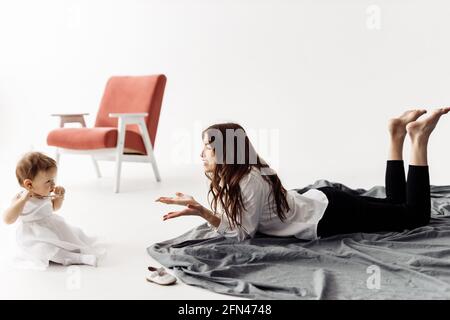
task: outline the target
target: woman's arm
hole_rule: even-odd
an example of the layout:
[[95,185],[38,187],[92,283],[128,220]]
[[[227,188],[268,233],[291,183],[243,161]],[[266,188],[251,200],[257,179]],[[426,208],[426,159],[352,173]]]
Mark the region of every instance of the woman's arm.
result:
[[164,221],[170,219],[182,216],[194,215],[199,216],[205,219],[209,223],[215,227],[217,227],[220,225],[221,219],[212,211],[206,208],[200,204],[191,196],[183,194],[184,193],[177,192],[175,197],[161,197],[155,200],[157,202],[161,202],[167,204],[173,204],[186,206],[187,208],[183,210],[170,212],[164,215],[163,218]]
[[196,215],[202,217],[220,234],[226,237],[236,238],[241,241],[251,237],[255,234],[259,219],[259,211],[256,207],[259,201],[253,201],[253,203],[247,203],[248,209],[243,216],[242,227],[231,227],[226,217],[223,217],[204,207],[196,201],[193,197],[177,192],[175,197],[160,197],[155,201],[167,204],[172,204],[183,205],[187,207],[186,209],[178,211],[173,211],[168,213],[163,216],[163,221],[181,216]]
[[31,197],[31,192],[27,191],[26,191],[21,194],[18,194],[13,200],[10,206],[5,211],[3,215],[3,219],[6,224],[12,224],[17,220],[19,216],[23,211],[24,207],[26,203]]
[[202,206],[201,216],[211,225],[216,228],[218,228],[221,222],[221,218],[217,216],[214,212]]

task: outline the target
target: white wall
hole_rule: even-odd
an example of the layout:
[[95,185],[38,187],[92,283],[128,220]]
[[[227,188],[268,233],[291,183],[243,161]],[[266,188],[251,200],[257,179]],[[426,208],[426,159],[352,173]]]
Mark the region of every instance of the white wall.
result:
[[[182,168],[175,156],[186,147],[188,169],[201,164],[191,162],[198,157],[201,129],[210,123],[226,120],[237,121],[260,135],[264,143],[264,130],[279,130],[278,154],[278,170],[287,187],[299,187],[321,178],[344,182],[352,186],[367,187],[384,182],[384,163],[387,151],[386,120],[409,107],[436,107],[450,102],[450,44],[448,40],[450,3],[443,1],[376,1],[354,0],[341,1],[247,0],[118,0],[114,1],[60,0],[1,0],[0,5],[0,112],[1,174],[4,181],[13,181],[14,163],[19,155],[31,148],[51,152],[45,143],[47,132],[58,123],[48,115],[53,112],[91,112],[88,122],[91,126],[108,76],[165,73],[168,79],[156,147],[157,158],[173,169]],[[430,148],[431,184],[450,184],[448,139],[450,135],[450,119],[444,119],[433,137]],[[376,19],[376,8],[380,9],[380,20]]]

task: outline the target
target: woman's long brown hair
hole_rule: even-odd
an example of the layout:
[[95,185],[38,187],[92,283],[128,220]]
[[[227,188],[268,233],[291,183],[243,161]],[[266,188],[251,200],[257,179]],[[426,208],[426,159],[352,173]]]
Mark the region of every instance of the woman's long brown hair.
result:
[[250,171],[254,166],[263,172],[262,176],[271,186],[271,191],[269,195],[273,197],[275,203],[277,215],[282,222],[286,219],[285,212],[289,211],[289,205],[286,198],[286,191],[277,175],[261,157],[257,154],[249,140],[245,131],[239,124],[233,123],[222,123],[212,125],[203,131],[202,135],[208,139],[208,142],[214,149],[216,161],[215,169],[211,172],[205,172],[206,175],[211,182],[208,197],[212,210],[217,213],[218,204],[222,207],[231,226],[234,227],[242,227],[242,214],[245,209],[243,202],[241,190],[239,183]]

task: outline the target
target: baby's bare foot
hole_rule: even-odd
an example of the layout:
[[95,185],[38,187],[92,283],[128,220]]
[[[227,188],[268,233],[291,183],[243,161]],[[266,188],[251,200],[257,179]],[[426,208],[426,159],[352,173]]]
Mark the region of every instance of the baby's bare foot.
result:
[[441,116],[448,113],[450,111],[450,107],[446,107],[444,108],[440,108],[433,111],[430,116],[424,119],[411,122],[407,124],[406,129],[412,141],[415,142],[420,140],[427,141],[430,135],[436,126]]
[[416,120],[422,115],[426,113],[427,111],[423,109],[416,109],[412,110],[408,110],[398,117],[389,120],[388,128],[392,138],[399,138],[403,139],[406,135],[407,131],[406,128],[407,124]]

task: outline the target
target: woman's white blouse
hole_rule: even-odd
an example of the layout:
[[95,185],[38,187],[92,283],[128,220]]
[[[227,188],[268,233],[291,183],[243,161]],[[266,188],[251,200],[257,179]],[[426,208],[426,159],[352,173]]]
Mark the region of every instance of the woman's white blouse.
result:
[[223,210],[219,213],[221,220],[220,225],[216,228],[209,225],[220,234],[227,237],[235,237],[240,241],[254,236],[257,231],[264,234],[268,235],[285,237],[290,236],[294,236],[300,239],[309,240],[317,239],[317,226],[319,221],[322,217],[328,204],[328,200],[325,194],[319,190],[315,189],[311,189],[304,193],[300,194],[294,190],[287,190],[287,199],[290,209],[289,211],[285,213],[286,219],[281,221],[276,212],[276,207],[272,195],[269,196],[271,189],[270,184],[261,175],[260,170],[254,167],[247,176],[242,179],[240,183],[242,198],[245,209],[242,213],[241,227],[237,228],[232,228]]

